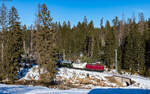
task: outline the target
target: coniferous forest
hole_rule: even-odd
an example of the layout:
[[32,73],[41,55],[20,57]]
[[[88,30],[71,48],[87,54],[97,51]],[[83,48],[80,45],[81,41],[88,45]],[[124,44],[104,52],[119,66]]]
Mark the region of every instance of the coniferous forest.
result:
[[[115,52],[117,49],[117,59],[118,63],[117,65],[119,71],[124,70],[129,72],[132,74],[137,73],[144,76],[150,76],[150,18],[146,20],[143,13],[139,13],[137,18],[133,17],[126,20],[124,19],[120,19],[116,16],[112,21],[108,20],[105,23],[102,18],[98,20],[99,24],[99,27],[94,27],[94,24],[92,20],[89,22],[85,15],[82,21],[78,22],[76,26],[71,25],[70,21],[66,22],[64,21],[62,25],[60,22],[54,22],[50,11],[45,4],[38,5],[38,10],[36,14],[35,24],[34,22],[31,26],[22,25],[20,21],[20,17],[14,5],[9,10],[3,3],[0,8],[0,52],[0,80],[8,79],[9,80],[14,81],[18,79],[18,72],[20,71],[21,63],[23,62],[23,58],[26,57],[32,59],[34,58],[37,64],[42,68],[46,69],[48,72],[48,74],[41,74],[42,80],[45,81],[52,81],[56,76],[57,71],[56,70],[56,62],[58,58],[57,54],[65,54],[65,59],[75,61],[79,59],[83,62],[94,62],[102,60],[104,61],[107,68],[112,69],[115,67]],[[81,57],[81,53],[83,56]]]

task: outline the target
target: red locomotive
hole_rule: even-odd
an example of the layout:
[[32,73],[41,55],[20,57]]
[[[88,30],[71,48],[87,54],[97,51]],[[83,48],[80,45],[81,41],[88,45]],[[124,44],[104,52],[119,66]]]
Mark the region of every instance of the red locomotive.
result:
[[94,64],[86,64],[86,69],[89,70],[104,71],[104,65]]

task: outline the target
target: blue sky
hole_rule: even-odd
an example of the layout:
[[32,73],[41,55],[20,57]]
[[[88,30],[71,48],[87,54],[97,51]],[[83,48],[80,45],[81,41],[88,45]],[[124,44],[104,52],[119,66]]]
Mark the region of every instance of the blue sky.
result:
[[[88,17],[88,21],[93,20],[96,27],[99,27],[99,23],[101,18],[104,17],[104,20],[110,20],[110,21],[116,16],[117,16],[121,19],[122,18],[122,14],[124,14],[124,18],[132,17],[134,13],[135,17],[139,17],[137,16],[139,12],[143,12],[146,18],[149,18],[150,16],[150,0],[13,0],[10,2],[7,1],[9,0],[6,0],[5,5],[6,5],[8,9],[12,6],[15,6],[17,9],[19,13],[20,19],[22,23],[23,24],[27,24],[29,27],[29,25],[34,24],[36,16],[35,18],[35,16],[37,12],[37,7],[40,2],[40,4],[44,3],[46,4],[51,13],[52,18],[53,16],[53,21],[59,21],[61,22],[70,20],[70,21],[72,25],[76,25],[78,21],[82,21],[84,16]],[[0,3],[2,2],[1,0]]]

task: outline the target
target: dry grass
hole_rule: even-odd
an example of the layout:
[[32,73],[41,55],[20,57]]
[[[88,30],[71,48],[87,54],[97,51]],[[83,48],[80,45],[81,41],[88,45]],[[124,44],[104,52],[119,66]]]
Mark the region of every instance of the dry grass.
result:
[[113,87],[115,86],[105,83],[105,80],[104,80],[100,78],[100,79],[93,77],[87,77],[83,78],[77,77],[73,78],[73,77],[68,79],[66,78],[61,79],[63,78],[59,76],[58,75],[57,80],[59,80],[63,82],[63,83],[62,87],[61,85],[57,88],[63,89],[74,88],[87,89],[91,89],[92,88],[91,85],[95,86],[106,87]]
[[109,82],[117,84],[119,86],[123,87],[122,83],[121,83],[117,81],[112,77],[106,77],[104,78],[108,79]]

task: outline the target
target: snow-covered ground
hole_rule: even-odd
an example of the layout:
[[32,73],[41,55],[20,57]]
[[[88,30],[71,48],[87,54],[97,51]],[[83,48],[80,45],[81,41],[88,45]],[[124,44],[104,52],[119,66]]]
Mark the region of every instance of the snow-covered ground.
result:
[[[64,82],[60,84],[63,84],[64,86],[67,84],[74,85],[73,89],[71,86],[69,89],[65,90],[60,90],[60,88],[55,89],[39,86],[32,86],[14,85],[10,85],[0,84],[0,94],[86,94],[92,90],[93,89],[98,89],[98,91],[101,91],[104,93],[103,91],[109,91],[113,90],[110,88],[116,88],[117,91],[120,91],[120,88],[127,90],[129,92],[130,90],[137,91],[140,89],[150,89],[150,78],[146,78],[138,75],[130,75],[129,73],[125,73],[121,75],[117,74],[114,70],[110,71],[98,72],[89,71],[76,69],[62,68],[60,68],[57,74],[56,79],[56,80]],[[113,75],[117,75],[127,77],[132,79],[130,80],[134,80],[135,82],[134,84],[127,87],[121,87],[116,84],[109,81],[108,80],[106,77],[110,77]],[[39,80],[39,76],[38,67],[37,65],[35,66],[34,66],[30,69],[24,71],[26,72],[25,75],[19,80]],[[110,94],[116,94],[114,93],[107,93]],[[144,93],[140,93],[138,94],[142,94]],[[95,93],[90,93],[93,94]],[[148,94],[150,93],[145,93]],[[100,87],[100,90],[99,89]]]
[[[61,68],[59,72],[58,76],[61,76],[62,81],[64,79],[68,79],[68,80],[76,82],[78,78],[85,79],[87,78],[87,75],[89,75],[89,78],[100,79],[95,81],[102,81],[99,83],[104,83],[104,85],[99,85],[95,86],[97,85],[92,86],[92,85],[89,87],[94,88],[99,87],[101,88],[108,87],[112,88],[110,87],[121,88],[137,88],[150,89],[150,78],[143,77],[139,75],[130,75],[129,73],[125,73],[121,75],[118,74],[114,72],[114,70],[107,72],[109,71],[99,72],[87,71],[83,70],[71,69],[65,68]],[[120,87],[117,85],[118,84],[112,83],[105,78],[106,77],[110,77],[114,75],[116,75],[126,77],[131,79],[131,80],[135,81],[135,83],[129,86],[125,87]],[[85,87],[87,86],[85,85],[84,85]]]
[[48,88],[39,86],[30,86],[14,85],[10,85],[0,84],[0,94],[150,94],[150,90],[142,89],[126,89],[114,88],[116,89],[112,88],[99,88],[91,90],[89,89],[77,89],[61,90]]
[[61,68],[59,72],[58,71],[57,79],[59,79],[64,82],[68,83],[69,80],[69,84],[72,84],[79,88],[85,88],[89,89],[88,88],[90,89],[98,87],[116,87],[117,85],[113,83],[111,83],[104,77],[111,76],[113,75],[101,72],[95,72],[83,70],[73,69],[65,68]]
[[22,78],[19,76],[21,79],[28,80],[38,80],[39,78],[39,72],[38,65],[33,66],[32,68],[28,69],[29,68],[22,69],[21,73],[22,71],[22,74],[24,74]]
[[136,82],[134,83],[136,84],[134,84],[130,86],[127,87],[130,88],[137,88],[150,89],[150,78],[143,77],[139,75],[132,75],[125,73],[127,74],[123,74],[122,76],[127,77]]
[[[98,72],[89,71],[76,69],[62,68],[60,68],[57,74],[56,79],[56,80],[64,82],[62,83],[64,84],[68,84],[75,85],[75,87],[79,88],[83,88],[88,89],[109,87],[110,88],[139,88],[150,89],[150,78],[143,77],[138,75],[130,75],[130,74],[125,72],[125,73],[121,75],[117,74],[116,74],[114,70],[110,71]],[[127,77],[134,81],[135,81],[135,83],[127,87],[121,87],[116,84],[109,81],[108,80],[106,77],[110,77],[114,75],[117,75]],[[32,67],[34,68],[29,69],[25,76],[22,78],[20,79],[29,80],[39,80],[39,78],[38,65],[34,66]]]
[[[39,80],[40,78],[39,74],[39,70],[38,65],[35,65],[31,68],[25,68],[21,70],[22,73],[23,75],[22,76],[20,75],[21,73],[17,73],[20,74],[17,76],[21,79],[19,80]],[[41,68],[40,71],[41,75],[43,73],[47,73],[46,72],[45,70]]]
[[30,86],[16,85],[10,85],[0,84],[0,94],[86,94],[91,90],[77,89],[79,90],[75,89],[65,90],[52,89],[40,86]]

